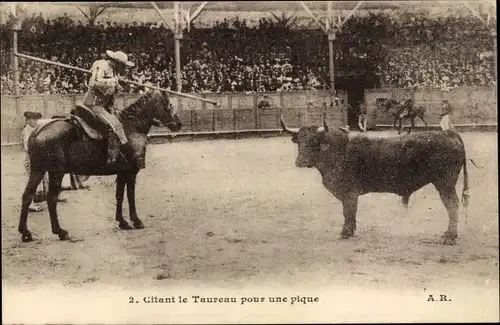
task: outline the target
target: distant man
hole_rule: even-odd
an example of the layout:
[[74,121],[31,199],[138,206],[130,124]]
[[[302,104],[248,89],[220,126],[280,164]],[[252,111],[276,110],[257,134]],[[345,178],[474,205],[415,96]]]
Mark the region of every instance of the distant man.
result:
[[270,108],[271,106],[269,102],[269,98],[266,94],[264,97],[263,95],[263,98],[259,101],[258,106],[259,109],[264,108]]
[[442,104],[442,108],[440,126],[443,131],[449,130],[454,128],[453,127],[451,117],[453,109],[448,100],[443,100]]
[[[41,113],[27,111],[23,114],[26,120],[26,124],[21,133],[22,137],[23,147],[25,151],[24,165],[26,173],[27,179],[26,183],[28,182],[30,175],[30,159],[28,153],[28,140],[31,134],[35,128],[39,119],[41,119],[42,115]],[[44,201],[45,195],[44,189],[47,189],[48,179],[47,175],[45,175],[42,181],[39,185],[36,191],[35,196],[35,201],[39,202]],[[29,212],[38,212],[43,211],[42,206],[36,203],[32,202],[29,208]]]
[[[340,101],[338,97],[336,95],[330,107],[338,107],[340,106],[342,114],[343,114],[344,110],[347,112],[349,112],[352,107],[348,104],[348,103],[344,105],[344,100]],[[347,133],[350,131],[350,128],[348,124],[341,126],[340,129]]]
[[363,102],[365,101],[360,101],[358,104],[358,126],[361,132],[366,132],[367,124],[367,108],[365,103]]
[[412,113],[413,109],[413,101],[409,99],[408,99],[401,103],[400,104],[401,108],[399,118],[403,119],[411,113]]

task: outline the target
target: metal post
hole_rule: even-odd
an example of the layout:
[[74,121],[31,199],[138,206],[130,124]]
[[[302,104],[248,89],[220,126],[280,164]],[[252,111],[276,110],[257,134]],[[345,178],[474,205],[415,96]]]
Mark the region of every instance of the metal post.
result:
[[156,4],[155,2],[151,2],[152,5],[154,9],[158,14],[162,20],[166,28],[170,28],[168,29],[173,30],[170,26],[167,21],[164,17],[159,8]]
[[20,96],[20,91],[19,84],[20,80],[19,67],[19,61],[16,55],[14,55],[17,51],[18,47],[18,33],[16,29],[13,30],[13,60],[12,59],[13,64],[14,80],[14,85],[15,95],[16,97]]
[[335,83],[334,62],[334,45],[333,43],[335,38],[335,34],[331,32],[330,31],[328,36],[329,52],[329,66],[330,82],[330,86],[333,98],[336,94]]
[[327,29],[326,28],[319,20],[314,14],[307,6],[303,1],[299,1],[299,2],[307,13],[311,16],[322,30],[323,32],[327,33]]
[[327,12],[328,20],[330,24],[327,28],[328,32],[329,52],[330,79],[330,85],[332,93],[332,101],[336,94],[334,78],[334,49],[333,42],[335,39],[335,32],[333,28],[334,22],[332,6],[332,1],[328,1],[327,6]]
[[208,3],[209,2],[203,2],[196,10],[191,16],[190,14],[189,20],[188,18],[189,23],[193,22],[199,15],[203,10]]
[[18,21],[14,23],[13,28],[13,42],[12,55],[12,59],[14,78],[14,92],[16,97],[20,96],[19,81],[20,78],[19,73],[19,61],[16,55],[15,55],[18,51],[18,37],[19,17],[17,17],[17,13],[16,8],[17,4],[14,3],[12,6],[12,14]]
[[495,29],[493,29],[492,32],[493,41],[494,49],[493,53],[494,57],[494,61],[495,79],[495,99],[498,103],[497,96],[497,91],[498,93],[497,87],[496,87],[498,83],[497,66],[497,33]]
[[181,68],[180,55],[180,41],[182,38],[182,31],[181,14],[180,12],[181,6],[180,2],[175,2],[174,5],[175,24],[176,22],[175,31],[175,49],[176,71],[176,79],[177,87],[176,92],[182,92]]
[[181,71],[180,52],[180,40],[176,35],[175,40],[175,50],[176,70],[176,81],[177,87],[176,91],[178,92],[182,92],[182,88]]

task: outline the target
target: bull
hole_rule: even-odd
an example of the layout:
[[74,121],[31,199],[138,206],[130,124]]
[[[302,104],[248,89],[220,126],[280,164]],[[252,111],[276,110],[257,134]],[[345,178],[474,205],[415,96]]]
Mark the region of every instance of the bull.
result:
[[464,186],[462,194],[463,207],[467,208],[469,192],[465,146],[459,134],[454,131],[428,131],[398,137],[384,138],[369,138],[363,135],[350,136],[346,130],[330,130],[324,121],[323,127],[311,126],[303,126],[299,129],[288,128],[281,117],[281,125],[284,131],[292,135],[292,141],[298,145],[298,154],[295,165],[300,168],[316,168],[320,172],[323,184],[343,205],[344,224],[340,236],[345,239],[354,235],[356,228],[356,216],[359,196],[369,193],[393,193],[402,197],[403,204],[407,207],[411,194],[430,183],[434,185],[448,213],[449,219],[448,229],[443,233],[442,242],[448,245],[456,245],[459,203],[455,186],[463,165],[464,177]]

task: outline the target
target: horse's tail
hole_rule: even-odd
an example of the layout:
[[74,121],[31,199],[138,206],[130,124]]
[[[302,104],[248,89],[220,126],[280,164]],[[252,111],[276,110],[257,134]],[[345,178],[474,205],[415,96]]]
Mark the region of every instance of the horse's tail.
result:
[[465,222],[467,225],[468,213],[468,208],[470,196],[469,181],[468,177],[467,164],[467,160],[464,142],[463,141],[459,135],[459,138],[461,142],[464,149],[463,166],[464,179],[463,184],[462,199],[462,203],[464,208],[465,214]]

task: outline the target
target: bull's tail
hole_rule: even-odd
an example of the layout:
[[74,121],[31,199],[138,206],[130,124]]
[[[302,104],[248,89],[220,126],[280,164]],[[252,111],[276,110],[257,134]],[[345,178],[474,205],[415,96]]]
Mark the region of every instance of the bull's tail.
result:
[[464,185],[462,195],[462,203],[464,208],[465,214],[465,224],[467,224],[468,214],[468,207],[470,195],[469,186],[468,176],[467,165],[467,161],[465,151],[465,145],[464,147],[464,159],[463,163],[464,181]]

